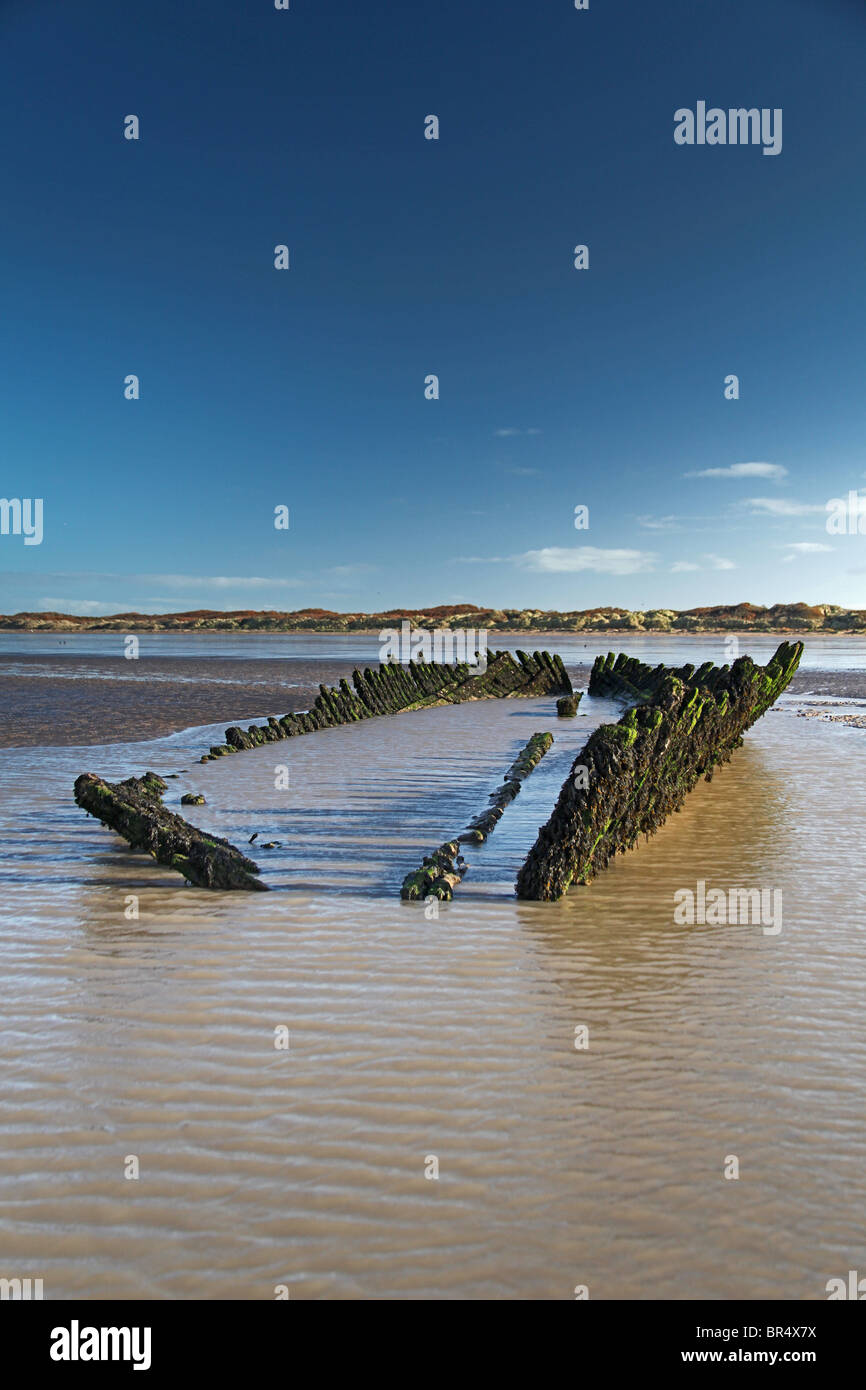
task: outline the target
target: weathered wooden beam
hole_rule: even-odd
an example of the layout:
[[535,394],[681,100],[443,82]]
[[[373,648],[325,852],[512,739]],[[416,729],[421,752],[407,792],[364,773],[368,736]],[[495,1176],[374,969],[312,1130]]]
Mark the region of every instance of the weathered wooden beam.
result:
[[257,878],[259,867],[226,840],[204,833],[164,806],[161,801],[168,783],[150,771],[146,776],[112,784],[92,773],[81,774],[75,782],[75,800],[80,807],[120,834],[133,849],[147,852],[158,862],[180,873],[194,885],[211,889],[266,890],[267,885]]
[[424,858],[420,867],[405,876],[401,889],[401,898],[408,901],[426,900],[429,896],[440,900],[450,900],[466,869],[459,850],[462,843],[483,843],[495,827],[507,806],[519,793],[523,781],[534,769],[553,744],[553,736],[548,732],[539,732],[532,735],[506,773],[503,782],[489,797],[491,804],[486,810],[472,820],[467,830],[441,846],[430,855]]
[[578,755],[551,815],[516,878],[518,898],[555,901],[574,883],[589,883],[618,853],[634,846],[640,835],[651,835],[682,802],[701,776],[710,781],[715,766],[727,761],[742,741],[742,734],[768,709],[787,686],[801,659],[803,643],[782,643],[766,667],[757,666],[749,657],[741,657],[732,666],[671,669],[650,668],[630,658],[601,658],[594,669],[595,689],[637,700],[617,723],[598,727]]
[[383,664],[376,670],[353,671],[354,691],[346,680],[331,689],[321,684],[312,711],[285,715],[280,720],[271,715],[267,725],[228,728],[225,733],[226,743],[212,747],[202,762],[269,742],[382,714],[393,714],[437,706],[494,698],[528,698],[550,695],[573,695],[572,685],[561,657],[545,652],[517,653],[517,660],[509,651],[489,652],[485,671],[463,663],[452,665],[412,661],[407,664]]

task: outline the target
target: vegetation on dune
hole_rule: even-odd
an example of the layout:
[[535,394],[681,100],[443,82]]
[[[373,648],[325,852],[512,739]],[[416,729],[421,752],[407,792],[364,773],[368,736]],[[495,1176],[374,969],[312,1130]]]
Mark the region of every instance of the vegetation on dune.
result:
[[695,633],[721,631],[854,633],[866,631],[866,610],[852,610],[829,604],[778,604],[768,607],[744,603],[678,611],[667,609],[633,610],[605,607],[582,610],[502,609],[448,605],[419,610],[391,610],[379,613],[340,613],[315,607],[292,612],[240,610],[230,611],[201,610],[157,615],[124,613],[101,617],[69,615],[51,612],[0,615],[0,631],[115,632],[301,632],[334,633],[384,630],[406,620],[416,628],[457,630],[468,627],[503,632],[654,632]]

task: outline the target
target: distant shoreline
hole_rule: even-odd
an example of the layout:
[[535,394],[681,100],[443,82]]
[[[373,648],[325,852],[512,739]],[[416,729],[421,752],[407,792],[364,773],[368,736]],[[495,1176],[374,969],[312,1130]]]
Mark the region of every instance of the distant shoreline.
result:
[[[866,636],[866,627],[829,629],[773,627],[661,628],[636,628],[631,626],[596,628],[542,628],[486,629],[491,636],[512,638],[557,637],[575,637],[583,635],[589,638],[607,636],[674,637],[681,638],[710,636],[723,637],[732,633],[773,637],[777,635],[804,638]],[[220,638],[228,635],[246,637],[276,636],[363,637],[379,637],[380,628],[333,629],[329,628],[252,628],[176,626],[165,627],[103,626],[69,628],[48,626],[33,628],[10,627],[0,624],[0,633],[28,636],[39,636],[44,634],[77,635],[144,633],[151,635],[191,635]]]
[[150,615],[131,611],[97,617],[45,611],[0,615],[0,633],[126,633],[265,634],[329,636],[344,635],[370,636],[408,624],[419,630],[485,631],[490,637],[527,638],[542,634],[573,637],[582,634],[593,638],[604,635],[722,635],[733,632],[787,636],[833,635],[848,636],[866,633],[866,610],[854,610],[831,604],[778,604],[768,607],[745,602],[680,610],[657,608],[637,610],[608,606],[585,610],[493,609],[467,605],[442,605],[422,610],[389,610],[377,613],[353,612],[342,613],[316,608],[292,611],[198,610]]

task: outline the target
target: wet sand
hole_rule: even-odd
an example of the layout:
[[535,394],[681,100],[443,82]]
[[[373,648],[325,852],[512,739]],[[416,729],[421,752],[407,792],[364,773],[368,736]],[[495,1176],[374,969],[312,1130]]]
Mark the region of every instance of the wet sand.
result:
[[18,655],[0,660],[0,747],[92,745],[147,740],[201,724],[245,722],[308,708],[318,693],[318,683],[332,684],[352,673],[344,661],[280,662],[270,660],[227,662],[221,659],[175,658],[130,663],[120,658],[63,656],[50,658]]

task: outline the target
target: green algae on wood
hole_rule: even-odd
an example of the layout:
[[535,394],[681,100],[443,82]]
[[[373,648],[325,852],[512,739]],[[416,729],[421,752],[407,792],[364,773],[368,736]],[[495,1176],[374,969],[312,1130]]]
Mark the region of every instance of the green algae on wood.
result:
[[80,807],[120,834],[133,849],[145,851],[158,862],[180,873],[193,885],[210,889],[266,891],[267,885],[257,878],[259,867],[227,841],[204,833],[164,806],[161,800],[168,784],[156,774],[149,772],[143,776],[112,784],[91,773],[81,774],[74,784],[75,800]]
[[267,725],[251,725],[245,730],[236,725],[225,730],[226,744],[210,748],[210,758],[307,733],[383,715],[415,711],[436,706],[499,698],[529,698],[548,695],[572,694],[572,684],[561,658],[545,651],[532,653],[489,652],[484,671],[466,663],[452,665],[412,661],[405,665],[394,663],[352,672],[352,686],[344,678],[337,687],[319,686],[319,694],[310,710],[269,718]]
[[582,697],[582,692],[577,692],[570,695],[566,695],[559,698],[556,702],[557,715],[561,718],[571,718],[577,715],[578,706]]
[[425,900],[430,897],[440,900],[452,900],[454,887],[460,882],[464,870],[457,840],[447,843],[423,859],[419,868],[406,875],[401,888],[401,899],[408,901]]
[[485,841],[503,814],[506,807],[519,793],[522,781],[532,772],[553,744],[553,736],[548,732],[537,732],[531,736],[505,774],[502,784],[489,797],[491,804],[485,811],[471,821],[468,830],[442,845],[430,855],[424,858],[420,867],[406,875],[401,888],[401,899],[408,901],[418,901],[431,897],[441,900],[452,900],[453,892],[466,870],[460,851],[460,843],[481,843]]
[[597,728],[578,755],[548,823],[543,827],[517,878],[517,897],[533,900],[557,900],[574,883],[588,884],[617,854],[635,846],[640,835],[652,835],[672,812],[680,809],[688,793],[702,776],[711,781],[714,768],[726,761],[742,742],[742,734],[771,706],[788,685],[801,660],[803,643],[782,643],[765,668],[744,656],[728,667],[651,668],[627,656],[598,658],[589,690],[636,701],[617,724]]

